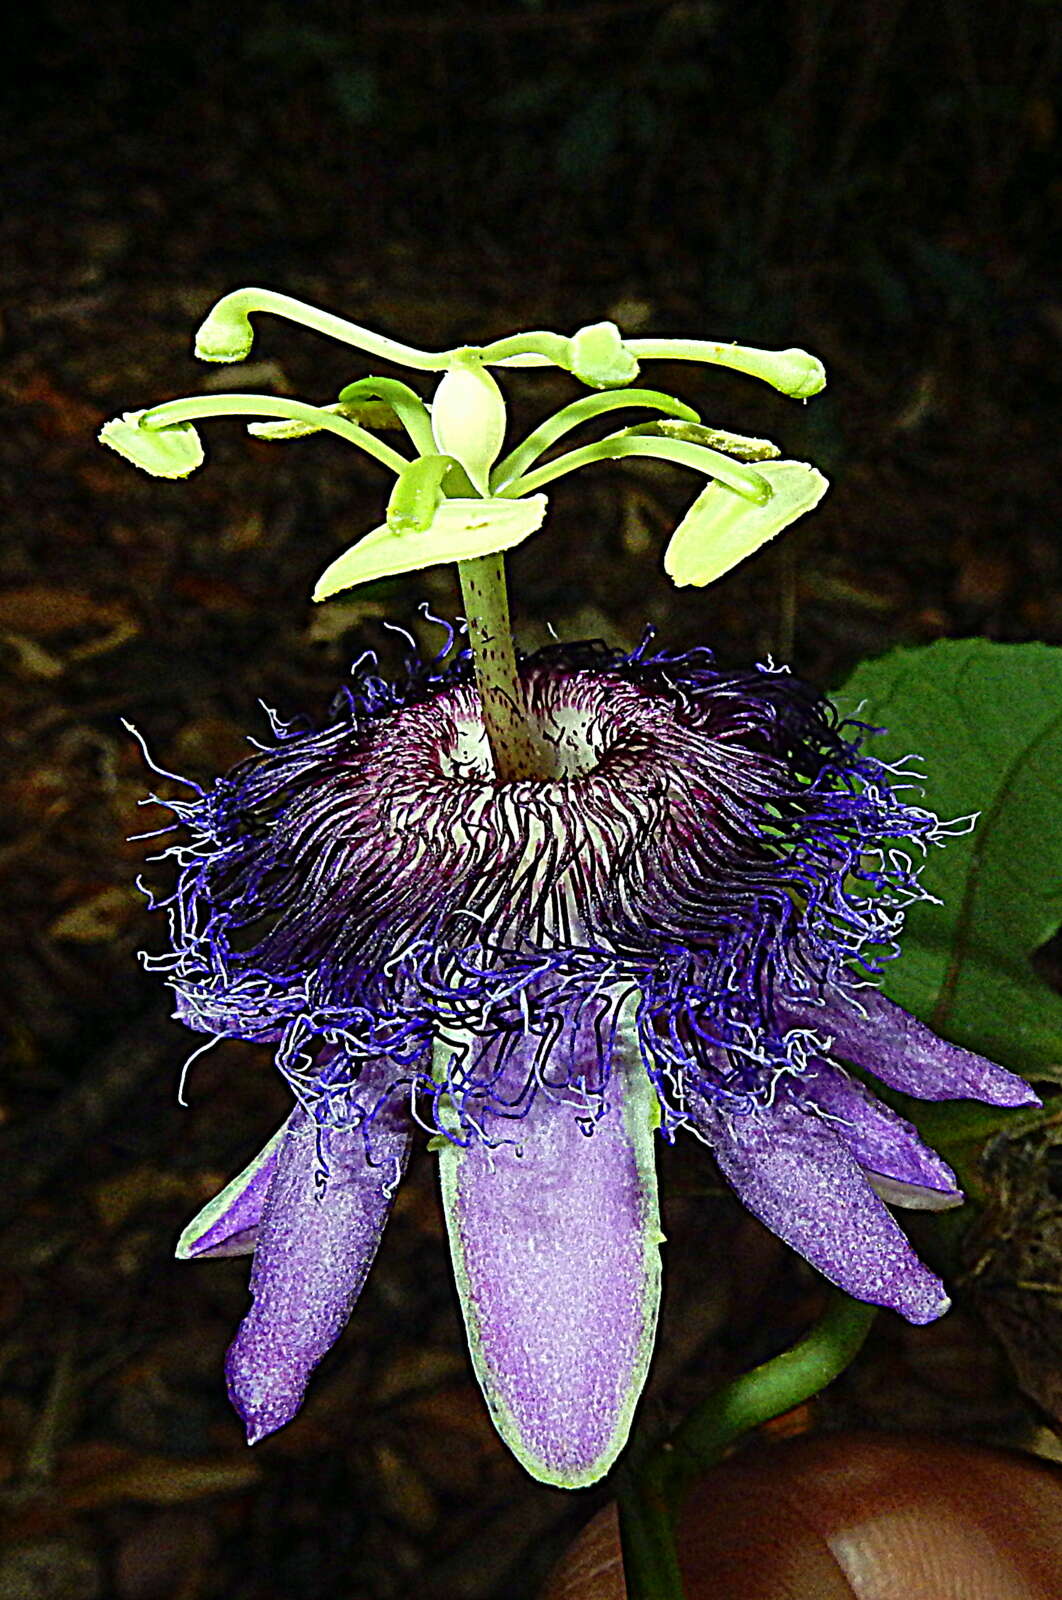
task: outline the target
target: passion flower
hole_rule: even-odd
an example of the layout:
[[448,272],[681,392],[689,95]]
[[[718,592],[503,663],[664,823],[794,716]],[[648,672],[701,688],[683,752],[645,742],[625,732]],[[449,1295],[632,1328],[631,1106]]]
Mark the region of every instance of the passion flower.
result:
[[262,1152],[184,1231],[182,1258],[253,1252],[252,1305],[227,1356],[229,1392],[253,1443],[293,1417],[314,1367],[342,1330],[372,1262],[417,1124],[433,1135],[456,1279],[474,1366],[501,1435],[533,1475],[570,1487],[600,1478],[623,1446],[651,1356],[661,1280],[654,1140],[687,1129],[704,1142],[747,1209],[847,1293],[924,1324],[949,1305],[942,1283],[916,1256],[887,1204],[944,1207],[962,1200],[953,1172],[848,1067],[923,1099],[970,1097],[1006,1107],[1036,1102],[1026,1083],[985,1059],[941,1040],[878,991],[883,963],[896,954],[905,906],[919,896],[920,859],[957,830],[920,806],[912,781],[863,751],[864,728],[839,722],[828,700],[781,669],[721,670],[706,649],[671,657],[645,643],[630,655],[590,645],[543,650],[520,666],[529,721],[551,756],[549,779],[496,781],[467,652],[449,670],[418,666],[394,685],[363,663],[321,727],[272,721],[272,740],[210,788],[172,805],[179,877],[168,905],[172,948],[148,963],[168,976],[183,1023],[210,1034],[268,1042],[294,1097],[293,1113]]

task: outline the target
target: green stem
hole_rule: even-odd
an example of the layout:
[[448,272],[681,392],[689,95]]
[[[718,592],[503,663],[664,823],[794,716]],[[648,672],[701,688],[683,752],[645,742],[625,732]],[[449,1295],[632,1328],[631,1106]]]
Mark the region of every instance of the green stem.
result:
[[859,1352],[879,1309],[834,1290],[822,1318],[795,1346],[737,1378],[708,1396],[685,1420],[671,1437],[669,1478],[672,1495],[680,1499],[694,1478],[717,1461],[744,1433],[788,1411],[817,1394],[844,1371]]
[[708,1396],[619,1489],[625,1568],[630,1600],[683,1600],[675,1540],[675,1524],[683,1500],[693,1481],[722,1457],[730,1446],[746,1433],[814,1396],[844,1371],[859,1352],[878,1310],[834,1290],[823,1317],[796,1346],[737,1378]]
[[684,1592],[674,1533],[674,1515],[668,1500],[665,1465],[658,1454],[637,1473],[623,1473],[617,1486],[624,1573],[629,1600],[683,1600]]
[[219,416],[267,417],[306,422],[321,430],[330,431],[355,444],[396,473],[401,473],[408,464],[408,459],[353,422],[323,408],[285,397],[235,393],[188,397],[160,404],[145,411],[138,425],[151,429],[159,429],[182,422],[191,422]]
[[518,673],[510,624],[503,555],[496,553],[457,563],[483,718],[497,783],[550,778],[551,768],[546,747],[535,736],[527,715],[525,698]]

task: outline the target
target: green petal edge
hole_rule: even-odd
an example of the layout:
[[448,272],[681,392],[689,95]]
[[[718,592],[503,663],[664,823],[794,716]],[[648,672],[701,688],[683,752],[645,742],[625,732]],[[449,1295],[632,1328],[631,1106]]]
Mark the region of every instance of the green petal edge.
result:
[[219,1239],[205,1250],[202,1245],[205,1238],[230,1213],[235,1213],[245,1193],[272,1159],[288,1129],[287,1119],[252,1161],[197,1213],[180,1235],[175,1252],[177,1260],[191,1260],[208,1256],[248,1254],[254,1250],[253,1238],[245,1241],[240,1237],[248,1231],[235,1217],[231,1241],[225,1237],[224,1229],[219,1229]]

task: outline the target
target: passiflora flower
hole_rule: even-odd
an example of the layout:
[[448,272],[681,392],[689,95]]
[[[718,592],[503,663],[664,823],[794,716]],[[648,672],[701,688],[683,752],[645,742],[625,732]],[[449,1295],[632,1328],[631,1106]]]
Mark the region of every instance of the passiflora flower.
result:
[[651,1356],[661,1277],[654,1143],[685,1128],[705,1143],[745,1206],[847,1293],[924,1324],[949,1305],[941,1281],[917,1258],[887,1204],[942,1207],[962,1200],[953,1172],[849,1067],[927,1100],[969,1096],[1006,1107],[1036,1102],[1027,1084],[989,1061],[937,1038],[875,987],[918,887],[919,860],[954,831],[920,806],[911,779],[877,762],[819,694],[773,666],[723,672],[705,650],[674,658],[645,644],[629,656],[592,645],[540,651],[521,666],[529,714],[553,758],[548,781],[495,782],[467,654],[449,669],[414,665],[404,683],[389,685],[364,663],[319,728],[273,721],[273,742],[174,810],[179,874],[169,908],[173,948],[148,964],[168,974],[182,1022],[208,1033],[270,1043],[294,1097],[292,1115],[255,1160],[184,1231],[182,1258],[253,1252],[252,1305],[227,1356],[229,1391],[255,1442],[296,1413],[311,1372],[344,1326],[372,1261],[418,1123],[432,1134],[456,1278],[474,1366],[499,1430],[530,1473],[569,1487],[600,1478],[623,1446]]

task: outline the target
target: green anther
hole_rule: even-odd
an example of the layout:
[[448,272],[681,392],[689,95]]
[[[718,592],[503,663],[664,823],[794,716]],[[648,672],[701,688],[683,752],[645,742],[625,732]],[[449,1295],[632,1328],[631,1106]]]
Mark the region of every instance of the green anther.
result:
[[762,475],[769,483],[773,494],[767,505],[751,504],[720,483],[712,483],[697,498],[676,529],[664,553],[665,572],[678,585],[706,586],[726,573],[816,506],[828,488],[827,480],[816,469],[796,461],[770,461],[762,464]]
[[350,404],[336,404],[335,408],[338,413],[354,423],[366,428],[384,431],[394,431],[403,428],[403,422],[393,407],[381,401],[368,400]]
[[[289,418],[252,422],[247,424],[247,432],[252,437],[269,442],[285,441],[310,436],[323,430],[319,423]],[[344,415],[345,413],[338,403],[331,403],[320,408],[334,415]],[[361,421],[364,419],[349,417],[351,421]]]
[[[381,402],[365,401],[348,407],[335,401],[319,408],[362,427],[381,430],[398,430],[403,425],[393,407]],[[254,422],[247,424],[247,431],[252,437],[268,441],[283,441],[305,437],[322,431],[321,424],[289,419]]]
[[98,435],[100,442],[111,448],[134,465],[153,476],[170,479],[185,478],[203,463],[204,451],[196,429],[187,420],[162,427],[144,427],[143,420],[148,412],[128,412],[105,423]]
[[254,340],[254,331],[243,305],[243,298],[249,291],[243,291],[225,297],[214,306],[197,330],[194,345],[194,353],[200,360],[222,363],[235,363],[243,360],[250,354]]
[[430,527],[443,496],[442,483],[454,462],[452,457],[436,454],[420,456],[407,465],[396,481],[387,506],[386,523],[392,533],[422,533]]
[[768,440],[739,435],[682,420],[676,421],[667,419],[634,425],[624,431],[629,435],[669,438],[702,445],[725,453],[743,462],[755,462],[775,459],[782,455],[779,447]]

